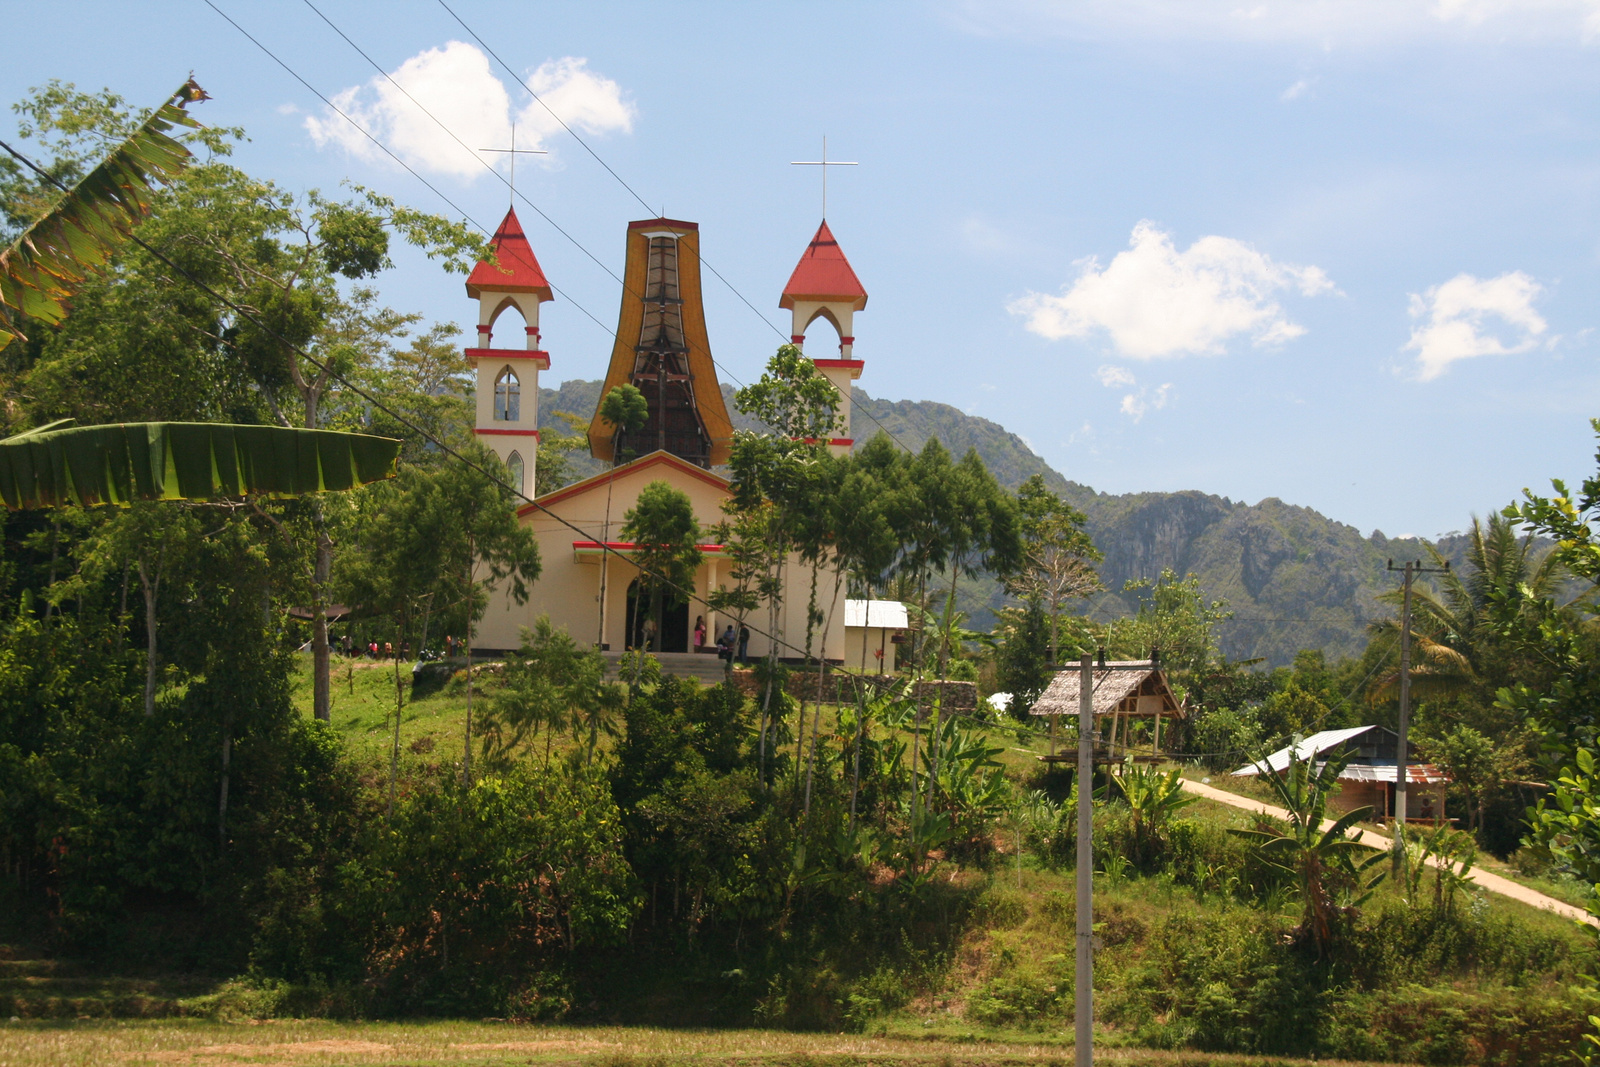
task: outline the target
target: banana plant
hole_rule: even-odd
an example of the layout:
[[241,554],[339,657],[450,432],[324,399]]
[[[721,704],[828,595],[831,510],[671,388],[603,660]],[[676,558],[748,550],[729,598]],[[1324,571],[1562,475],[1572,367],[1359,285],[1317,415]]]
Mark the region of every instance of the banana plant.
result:
[[1283,775],[1267,772],[1262,775],[1288,816],[1286,831],[1274,826],[1229,831],[1253,844],[1261,861],[1288,874],[1303,907],[1300,931],[1313,942],[1320,957],[1333,944],[1342,921],[1367,901],[1386,875],[1382,870],[1369,878],[1367,872],[1387,857],[1360,842],[1360,831],[1350,836],[1352,826],[1372,816],[1372,806],[1354,808],[1323,828],[1326,801],[1349,757],[1337,756],[1315,768],[1311,760],[1293,760]]
[[1111,779],[1129,808],[1133,843],[1131,861],[1142,870],[1147,870],[1157,859],[1164,840],[1166,825],[1174,813],[1197,801],[1199,797],[1183,792],[1178,769],[1174,769],[1164,774],[1155,768],[1139,768],[1130,757],[1126,760],[1121,773]]
[[0,499],[11,510],[66,506],[126,505],[136,500],[205,500],[247,496],[287,497],[325,491],[342,491],[393,476],[401,442],[395,439],[343,432],[260,425],[166,422],[72,427],[68,418],[0,440]]
[[26,341],[25,320],[52,326],[64,320],[72,294],[119,249],[135,226],[151,211],[158,186],[172,181],[188,166],[192,154],[170,133],[175,127],[200,128],[185,109],[187,104],[210,98],[191,78],[157,109],[124,142],[0,253],[0,350],[19,337]]

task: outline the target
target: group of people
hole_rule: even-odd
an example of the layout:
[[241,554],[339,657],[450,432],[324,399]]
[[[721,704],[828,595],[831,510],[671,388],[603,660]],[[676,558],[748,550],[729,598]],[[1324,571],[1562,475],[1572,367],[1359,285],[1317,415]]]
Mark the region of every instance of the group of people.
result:
[[[397,649],[393,643],[372,641],[363,645],[356,642],[347,633],[337,643],[346,658],[364,657],[374,660],[388,660],[396,658]],[[407,660],[410,656],[409,642],[403,642],[398,649],[399,658]]]
[[[716,641],[719,658],[726,660],[735,660],[741,664],[748,664],[748,646],[750,638],[749,627],[741,625],[736,633],[734,625],[730,623]],[[697,616],[694,629],[694,646],[697,650],[706,646],[707,628],[703,616]]]

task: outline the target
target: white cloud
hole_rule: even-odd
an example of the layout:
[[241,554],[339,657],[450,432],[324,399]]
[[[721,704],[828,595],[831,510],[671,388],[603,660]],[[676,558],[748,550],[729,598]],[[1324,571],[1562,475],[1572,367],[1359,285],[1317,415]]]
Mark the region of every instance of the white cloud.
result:
[[[387,78],[377,77],[365,85],[347,88],[331,98],[336,105],[413,167],[471,180],[484,172],[483,161],[504,168],[508,157],[502,153],[483,154],[479,149],[509,147],[514,120],[520,148],[544,148],[544,139],[561,127],[551,113],[534,101],[514,114],[509,91],[494,73],[487,56],[470,44],[452,40],[441,48],[430,48],[408,59]],[[587,70],[585,59],[568,57],[544,63],[528,77],[527,85],[573,128],[592,134],[630,130],[634,113],[617,83]],[[380,149],[334,110],[325,108],[320,116],[308,116],[304,125],[319,148],[335,144],[363,160],[385,159]]]
[[1280,101],[1289,102],[1297,99],[1306,93],[1311,83],[1309,79],[1300,79],[1284,90],[1280,95]]
[[1102,385],[1108,387],[1114,387],[1135,384],[1135,377],[1131,372],[1124,368],[1111,365],[1102,365],[1096,372],[1096,376]]
[[1304,328],[1289,320],[1272,295],[1283,289],[1296,289],[1308,297],[1334,288],[1321,269],[1280,264],[1236,239],[1205,236],[1180,253],[1170,237],[1145,220],[1133,229],[1129,249],[1118,254],[1103,270],[1094,257],[1082,262],[1081,274],[1057,296],[1033,292],[1008,304],[1008,311],[1027,317],[1027,329],[1049,339],[1080,338],[1104,329],[1121,355],[1139,359],[1222,352],[1228,339],[1245,333],[1258,345],[1278,344],[1305,333]]
[[1166,383],[1157,388],[1152,395],[1147,389],[1141,389],[1136,393],[1124,394],[1120,406],[1120,411],[1129,416],[1136,422],[1140,421],[1148,410],[1164,408],[1167,404],[1172,383]]
[[[1421,295],[1411,295],[1410,315],[1425,321],[1414,329],[1404,349],[1418,352],[1418,379],[1426,382],[1441,376],[1454,361],[1479,356],[1513,354],[1531,350],[1548,325],[1532,305],[1541,292],[1543,288],[1529,275],[1516,270],[1485,281],[1463,273]],[[1487,331],[1485,320],[1492,317],[1500,320],[1510,330],[1496,334]]]

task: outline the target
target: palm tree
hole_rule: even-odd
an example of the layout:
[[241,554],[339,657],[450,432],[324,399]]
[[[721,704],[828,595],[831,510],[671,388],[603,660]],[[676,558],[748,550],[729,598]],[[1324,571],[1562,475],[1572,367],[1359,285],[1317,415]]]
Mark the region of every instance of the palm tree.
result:
[[[1554,552],[1536,545],[1532,533],[1519,538],[1511,521],[1496,513],[1485,523],[1475,517],[1469,534],[1465,568],[1443,573],[1438,590],[1419,584],[1412,588],[1412,634],[1414,663],[1411,669],[1411,692],[1421,698],[1473,693],[1492,703],[1495,691],[1508,683],[1519,659],[1507,632],[1532,614],[1541,602],[1555,601],[1566,573]],[[1368,696],[1374,704],[1392,699],[1399,685],[1398,660],[1393,668],[1378,677]],[[1373,637],[1398,638],[1400,625],[1397,619],[1385,619],[1370,627]],[[1447,560],[1433,545],[1424,545],[1433,562],[1442,566]],[[1403,594],[1398,589],[1379,598],[1395,604]]]

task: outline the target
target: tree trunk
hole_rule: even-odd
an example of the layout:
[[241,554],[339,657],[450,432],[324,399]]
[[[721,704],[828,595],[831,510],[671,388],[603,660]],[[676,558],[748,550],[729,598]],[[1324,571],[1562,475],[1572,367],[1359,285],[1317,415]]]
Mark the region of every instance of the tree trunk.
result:
[[[390,776],[388,795],[387,814],[391,819],[394,812],[401,720],[403,705],[403,692],[399,666],[399,654],[394,657],[394,679],[396,691],[396,706],[392,745]],[[403,642],[404,624],[397,619],[396,644],[397,650]]]
[[331,702],[330,653],[326,612],[325,589],[331,572],[332,542],[327,533],[323,512],[319,503],[313,513],[316,532],[316,555],[311,594],[313,673],[313,706],[315,719],[325,722],[331,722]]
[[472,577],[474,545],[470,537],[468,542],[467,581],[467,618],[465,643],[466,661],[466,705],[464,729],[464,751],[463,780],[465,785],[470,788],[471,782],[471,715],[473,650],[472,645],[472,628],[474,608],[473,585]]
[[1051,601],[1050,621],[1051,625],[1049,647],[1049,666],[1054,667],[1060,663],[1058,656],[1059,620],[1060,601],[1052,596]]
[[[812,651],[814,618],[816,611],[816,592],[819,564],[814,563],[811,570],[810,590],[808,599],[804,659],[808,666]],[[796,766],[797,784],[804,753],[806,741],[805,732],[805,719],[806,697],[802,686],[802,693],[796,743]],[[814,715],[820,712],[820,693],[817,693],[818,702],[813,711]],[[809,770],[807,777],[809,783]]]
[[[938,669],[939,690],[935,702],[935,717],[933,737],[937,741],[942,720],[942,703],[944,692],[944,685],[948,661],[950,632],[952,628],[956,590],[959,577],[960,566],[958,558],[952,570],[951,584],[948,591],[941,636],[941,648]],[[930,797],[937,780],[938,764],[938,744],[931,744],[929,749],[931,758]]]
[[153,717],[158,664],[157,621],[157,601],[160,578],[160,567],[158,562],[154,579],[150,577],[145,563],[142,559],[137,563],[145,605],[145,618],[147,630],[147,663],[143,710],[146,717]]
[[224,719],[224,734],[221,755],[221,777],[219,795],[218,824],[218,843],[219,851],[226,847],[226,818],[229,795],[231,752],[231,730],[233,718],[231,714]]

